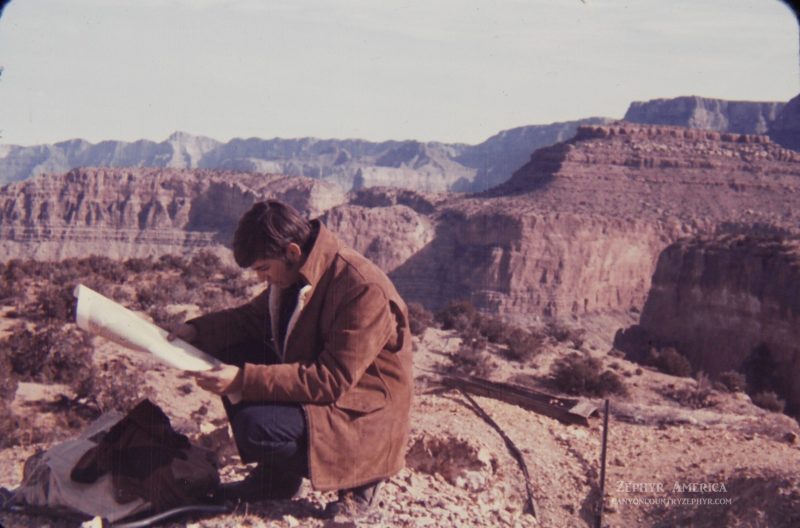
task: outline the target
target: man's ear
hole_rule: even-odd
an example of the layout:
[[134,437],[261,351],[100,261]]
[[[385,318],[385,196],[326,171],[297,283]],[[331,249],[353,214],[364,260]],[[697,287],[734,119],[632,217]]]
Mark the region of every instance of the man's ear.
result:
[[299,245],[293,242],[289,243],[285,250],[285,254],[288,261],[295,264],[301,261],[302,257],[302,251]]

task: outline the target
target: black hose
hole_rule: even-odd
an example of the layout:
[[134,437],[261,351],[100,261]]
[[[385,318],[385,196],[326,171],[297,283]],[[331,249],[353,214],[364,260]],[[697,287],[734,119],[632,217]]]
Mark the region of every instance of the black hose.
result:
[[191,505],[171,509],[145,518],[134,521],[119,523],[113,523],[108,526],[115,528],[146,528],[169,519],[175,516],[192,513],[207,514],[219,514],[228,513],[232,510],[229,507],[221,505]]

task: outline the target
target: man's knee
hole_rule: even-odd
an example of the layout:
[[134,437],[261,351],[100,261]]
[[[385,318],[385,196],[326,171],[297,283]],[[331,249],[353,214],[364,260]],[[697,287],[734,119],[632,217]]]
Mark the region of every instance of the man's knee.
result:
[[277,461],[294,459],[305,456],[305,426],[301,409],[290,406],[280,406],[264,405],[245,408],[235,413],[231,420],[231,424],[239,451],[245,461]]

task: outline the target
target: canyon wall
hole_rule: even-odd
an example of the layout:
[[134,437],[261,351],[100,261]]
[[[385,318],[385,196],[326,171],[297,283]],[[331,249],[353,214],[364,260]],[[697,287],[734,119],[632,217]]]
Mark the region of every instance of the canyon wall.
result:
[[796,151],[800,151],[800,94],[787,103],[771,124],[769,131],[769,135],[772,140],[782,146]]
[[695,368],[713,375],[730,370],[746,372],[754,389],[769,388],[781,393],[796,410],[800,405],[800,238],[781,236],[724,235],[680,240],[666,248],[659,257],[650,292],[642,312],[639,326],[628,330],[618,339],[630,354],[641,356],[650,347],[672,346],[688,357]]
[[453,299],[469,298],[480,307],[509,319],[531,320],[544,316],[567,317],[642,309],[657,260],[663,249],[679,238],[696,234],[764,228],[797,231],[800,221],[800,154],[780,147],[763,136],[620,123],[581,126],[572,140],[539,150],[508,182],[482,193],[469,196],[420,192],[407,189],[367,188],[345,195],[339,186],[314,179],[191,169],[82,169],[9,185],[0,189],[0,244],[6,257],[58,258],[95,253],[118,257],[188,251],[197,246],[221,248],[228,243],[239,216],[256,200],[272,196],[287,201],[309,216],[321,216],[347,242],[389,271],[404,296],[436,308]]
[[585,217],[575,214],[492,208],[463,209],[457,205],[439,214],[435,239],[390,274],[400,290],[408,299],[439,307],[454,299],[468,299],[481,308],[502,316],[524,321],[544,316],[579,316],[592,313],[629,311],[632,307],[641,307],[647,293],[655,255],[665,241],[657,226],[647,223],[607,217]]
[[770,126],[785,104],[780,102],[732,101],[694,96],[681,97],[632,102],[623,119],[629,122],[658,125],[669,125],[728,132],[751,134],[766,134]]
[[114,258],[190,251],[198,247],[217,247],[227,244],[241,214],[257,200],[271,198],[284,200],[309,216],[316,216],[346,200],[339,187],[313,180],[272,175],[225,173],[199,170],[161,169],[124,169],[90,168],[73,170],[66,174],[43,176],[0,188],[0,247],[5,258],[28,257],[45,260],[100,254]]

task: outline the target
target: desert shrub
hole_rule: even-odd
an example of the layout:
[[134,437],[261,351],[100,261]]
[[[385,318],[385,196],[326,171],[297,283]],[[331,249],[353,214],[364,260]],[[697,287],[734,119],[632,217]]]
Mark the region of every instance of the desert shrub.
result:
[[719,374],[718,380],[722,386],[724,386],[727,391],[732,392],[743,392],[746,388],[746,377],[740,372],[730,370]]
[[413,302],[408,304],[408,313],[410,329],[413,335],[420,335],[428,328],[433,325],[435,316],[420,303]]
[[462,335],[462,342],[457,352],[450,357],[452,369],[460,374],[482,377],[488,376],[492,369],[488,356],[485,352],[487,340],[474,329]]
[[159,271],[175,271],[175,270],[183,272],[186,266],[186,261],[180,255],[170,254],[161,255],[158,260],[154,262],[154,270]]
[[88,335],[74,328],[65,328],[59,325],[50,325],[41,329],[31,330],[23,326],[17,327],[0,345],[7,350],[12,370],[21,380],[48,383],[64,383],[76,385],[92,373],[92,349]]
[[144,310],[148,310],[155,305],[161,305],[172,304],[174,302],[174,292],[163,283],[158,283],[154,284],[143,284],[137,287],[136,294],[136,300],[140,308]]
[[490,343],[506,343],[508,340],[510,332],[513,328],[497,318],[491,317],[487,317],[476,315],[475,321],[481,334],[486,337]]
[[778,364],[773,357],[772,351],[767,345],[762,343],[751,351],[743,363],[742,368],[746,376],[747,384],[751,392],[755,393],[772,390],[781,377],[780,368]]
[[464,331],[474,326],[475,319],[477,315],[477,311],[472,303],[466,300],[458,300],[456,301],[451,301],[446,307],[435,314],[435,319],[437,323],[441,325],[442,329]]
[[546,328],[546,334],[554,339],[559,343],[563,343],[567,342],[571,343],[574,348],[579,348],[583,346],[584,340],[585,330],[578,328],[570,327],[559,321],[551,321]]
[[208,250],[202,250],[194,255],[193,255],[188,265],[183,269],[183,275],[187,277],[192,277],[200,279],[209,279],[217,273],[221,271],[222,263],[220,258],[214,253]]
[[176,312],[171,312],[162,305],[158,305],[152,307],[148,312],[156,325],[165,329],[170,329],[175,325],[182,322],[186,319],[187,312],[183,310]]
[[105,362],[97,368],[92,377],[88,379],[78,395],[88,400],[98,415],[111,410],[118,410],[124,412],[131,410],[139,401],[145,397],[145,389],[146,385],[144,377],[140,372],[123,364],[120,360],[114,359]]
[[124,262],[123,266],[126,272],[140,274],[140,273],[149,272],[153,271],[154,267],[154,263],[152,259],[148,258],[130,258],[125,261]]
[[15,434],[19,427],[16,417],[12,412],[8,403],[4,400],[0,400],[0,449],[11,447],[17,444]]
[[63,286],[48,284],[38,291],[36,295],[33,303],[25,313],[28,318],[35,321],[40,320],[45,320],[68,321],[74,319],[75,315],[75,299],[72,293],[73,285]]
[[697,374],[695,383],[692,387],[681,389],[671,389],[665,392],[665,395],[671,398],[684,406],[696,409],[708,407],[715,405],[716,401],[713,397],[713,392],[711,379],[702,371]]
[[13,372],[13,367],[8,348],[3,348],[0,352],[0,402],[13,399],[15,395],[17,387],[17,380]]
[[597,396],[604,396],[610,394],[625,394],[626,390],[623,381],[617,374],[609,370],[603,371],[601,360],[576,353],[572,353],[557,360],[553,367],[553,380],[555,384],[561,391],[571,394]]
[[530,360],[540,352],[544,341],[542,336],[535,333],[518,328],[514,328],[505,332],[504,341],[506,348],[504,352],[509,359],[520,361]]
[[0,277],[0,304],[5,304],[10,303],[17,297],[18,293],[18,288],[2,274]]
[[780,413],[784,411],[786,402],[782,399],[773,391],[762,391],[751,396],[751,399],[754,404],[760,407],[773,412]]
[[688,377],[691,373],[691,365],[687,358],[681,354],[673,347],[668,347],[660,350],[651,348],[647,358],[647,362],[655,367],[660,371],[667,374],[682,377]]
[[231,267],[223,267],[222,272],[222,280],[220,284],[223,291],[235,298],[241,299],[246,296],[250,283],[242,274],[241,270]]
[[123,282],[129,275],[126,271],[125,267],[122,262],[117,261],[104,256],[92,255],[82,260],[82,264],[84,264],[89,272],[102,277],[112,282]]

